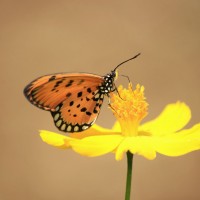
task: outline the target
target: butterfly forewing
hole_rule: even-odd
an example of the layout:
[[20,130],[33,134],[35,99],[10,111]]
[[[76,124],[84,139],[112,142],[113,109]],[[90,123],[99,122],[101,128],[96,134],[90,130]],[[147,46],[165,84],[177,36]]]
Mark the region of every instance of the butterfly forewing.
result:
[[49,75],[41,77],[37,79],[32,82],[25,88],[24,93],[30,102],[36,106],[45,110],[50,110],[54,111],[57,105],[58,105],[62,102],[67,99],[71,96],[71,94],[80,92],[85,88],[90,88],[94,90],[98,89],[97,88],[103,81],[102,77],[96,75],[90,74],[83,74],[80,73],[76,74],[65,74]]

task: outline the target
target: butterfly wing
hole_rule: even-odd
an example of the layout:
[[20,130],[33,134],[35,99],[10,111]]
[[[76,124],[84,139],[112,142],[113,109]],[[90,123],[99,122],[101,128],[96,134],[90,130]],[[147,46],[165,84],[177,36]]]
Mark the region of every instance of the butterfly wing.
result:
[[52,117],[53,115],[54,122],[57,128],[62,131],[69,132],[78,132],[83,131],[89,128],[96,120],[99,114],[101,106],[103,102],[104,95],[97,92],[99,91],[97,90],[93,93],[89,93],[91,94],[84,95],[80,98],[74,100],[73,95],[71,98],[67,99],[63,102],[62,102],[57,106],[55,111],[51,111]]
[[85,130],[93,124],[97,117],[100,111],[100,108],[103,102],[104,95],[99,92],[99,87],[104,81],[102,77],[97,75],[80,73],[75,74],[61,74],[49,75],[41,77],[37,79],[32,82],[24,89],[24,93],[27,98],[31,103],[40,108],[46,110],[51,111],[52,116],[55,124],[58,129],[62,131],[69,132],[77,132]]

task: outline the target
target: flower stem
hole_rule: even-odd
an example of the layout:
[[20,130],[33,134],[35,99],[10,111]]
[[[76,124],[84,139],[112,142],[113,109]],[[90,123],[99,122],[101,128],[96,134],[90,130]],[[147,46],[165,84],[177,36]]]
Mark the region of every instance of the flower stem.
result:
[[130,200],[131,188],[132,172],[132,167],[133,155],[132,153],[128,151],[127,154],[127,172],[126,187],[125,200]]

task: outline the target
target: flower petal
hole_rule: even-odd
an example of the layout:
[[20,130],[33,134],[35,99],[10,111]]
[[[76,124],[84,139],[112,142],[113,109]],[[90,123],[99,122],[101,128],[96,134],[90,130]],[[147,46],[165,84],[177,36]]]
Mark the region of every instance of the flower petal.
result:
[[74,140],[70,141],[70,144],[73,150],[78,153],[85,156],[91,156],[89,157],[99,156],[113,151],[119,144],[123,138],[122,136],[118,135],[104,135],[102,136],[92,136],[79,140]]
[[128,151],[132,152],[130,153],[141,155],[148,159],[152,160],[153,159],[156,157],[156,153],[155,149],[153,145],[153,141],[151,137],[145,136],[139,136],[135,137],[128,137],[124,138],[124,139],[120,144],[116,150],[116,160],[120,160],[123,158],[123,154]]
[[[91,136],[104,135],[108,135],[113,134],[113,131],[110,129],[104,128],[96,124],[95,123],[92,127],[82,132],[72,133],[71,133],[68,135],[72,138],[81,139]],[[118,134],[120,134],[119,132]]]
[[119,121],[116,121],[113,126],[112,129],[112,131],[119,132],[121,132],[121,127]]
[[40,136],[44,142],[48,144],[58,148],[65,149],[70,148],[70,147],[68,143],[68,141],[73,140],[72,138],[59,134],[52,132],[44,130],[40,130]]
[[141,131],[150,132],[154,135],[159,135],[159,136],[174,132],[175,132],[183,128],[189,121],[191,117],[191,113],[190,108],[184,103],[178,102],[176,103],[167,105],[160,115],[155,119],[146,123],[145,123],[139,127],[140,132]]
[[191,128],[192,129],[187,129],[179,132],[175,134],[175,133],[170,134],[166,136],[146,136],[128,137],[124,138],[124,139],[117,148],[116,151],[116,160],[120,160],[123,158],[123,154],[128,151],[132,152],[130,153],[141,155],[148,159],[153,160],[156,156],[156,152],[168,156],[180,156],[195,150],[199,150],[200,148],[200,124],[198,124]]
[[94,124],[91,128],[86,131],[93,130],[95,130],[99,132],[111,132],[111,130],[100,126],[96,124]]
[[154,143],[156,151],[162,154],[169,156],[178,156],[183,155],[192,151],[199,150],[200,148],[200,123],[196,125],[189,129],[184,130],[179,132],[175,134],[171,134],[167,136],[156,138],[155,139]]

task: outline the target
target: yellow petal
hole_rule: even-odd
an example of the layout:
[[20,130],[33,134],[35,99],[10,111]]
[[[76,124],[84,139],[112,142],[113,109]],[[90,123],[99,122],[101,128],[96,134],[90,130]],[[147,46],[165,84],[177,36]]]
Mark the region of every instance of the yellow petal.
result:
[[123,141],[120,144],[116,150],[116,160],[120,160],[123,158],[123,154],[128,151],[132,152],[131,153],[140,155],[145,157],[146,158],[151,160],[155,158],[156,157],[156,153],[155,149],[153,145],[154,145],[151,137],[145,136],[139,136],[135,137],[125,137]]
[[66,136],[52,132],[44,130],[40,130],[40,136],[44,142],[55,147],[63,149],[66,149],[70,147],[68,143],[68,141],[72,140],[73,139]]
[[93,126],[89,129],[87,130],[95,130],[99,132],[111,132],[111,130],[100,126],[96,124],[92,125]]
[[198,124],[192,127],[192,128],[181,131],[175,134],[169,134],[171,135],[155,138],[154,143],[154,144],[156,151],[162,154],[169,156],[178,156],[183,155],[192,151],[200,149],[200,124]]
[[119,132],[121,132],[121,127],[119,122],[117,121],[116,121],[113,126],[112,129],[112,131]]
[[123,138],[122,136],[118,135],[104,135],[102,136],[91,136],[80,140],[76,140],[70,141],[70,144],[73,150],[78,153],[85,156],[91,156],[89,157],[99,156],[113,151],[119,144]]
[[112,134],[112,130],[110,129],[104,128],[96,124],[95,123],[92,127],[82,132],[72,133],[71,133],[68,135],[72,138],[81,139],[91,136],[104,135],[108,135]]
[[191,117],[191,113],[190,108],[184,103],[178,102],[174,104],[170,104],[167,106],[165,108],[162,112],[157,118],[142,125],[139,128],[140,131],[149,132],[150,132],[154,135],[164,135],[170,133],[175,132],[183,128],[189,121]]

